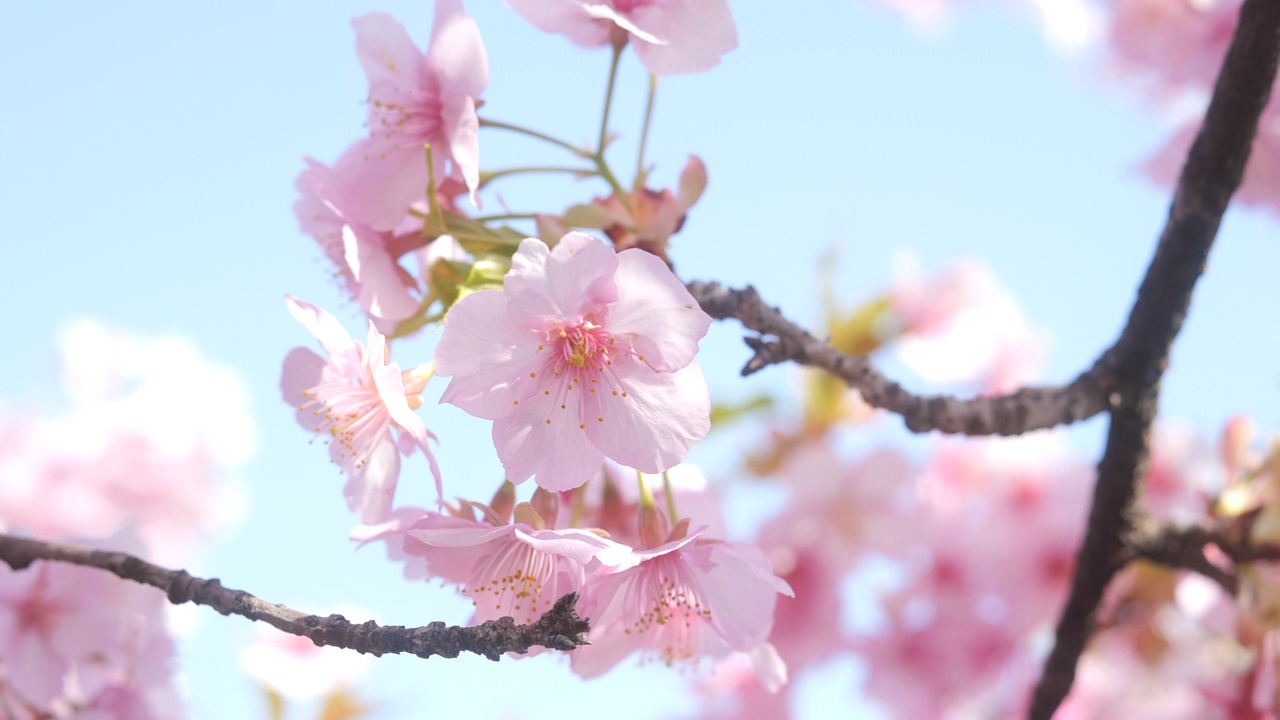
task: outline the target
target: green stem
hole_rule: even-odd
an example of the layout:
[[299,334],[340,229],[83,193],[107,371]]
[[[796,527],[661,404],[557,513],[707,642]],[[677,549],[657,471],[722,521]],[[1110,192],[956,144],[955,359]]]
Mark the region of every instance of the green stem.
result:
[[605,98],[599,134],[599,139],[595,151],[596,155],[602,157],[608,133],[608,125],[617,74],[623,47],[615,44],[612,48],[612,53]]
[[642,175],[644,171],[644,161],[647,145],[647,140],[650,129],[655,100],[657,84],[657,75],[650,73],[649,78],[649,88],[639,146],[635,176],[633,183],[633,189],[639,189],[642,184]]
[[589,154],[568,142],[529,128],[500,121],[480,118],[479,123],[480,127],[489,127],[511,131],[541,140],[568,150],[579,157],[590,158]]
[[494,180],[502,177],[520,174],[539,173],[552,173],[573,174],[583,176],[597,174],[596,170],[584,167],[550,166],[525,166],[493,171],[481,172],[479,187],[484,187]]
[[470,218],[473,222],[484,223],[499,221],[516,220],[527,220],[536,219],[537,214],[533,213],[510,213],[506,214],[497,214],[485,216],[478,216]]
[[679,519],[668,472],[662,471],[663,487],[665,497],[670,521],[673,527],[678,523]]
[[643,474],[637,470],[636,477],[638,485],[640,505],[643,507],[653,507],[656,503],[655,499],[644,480]]

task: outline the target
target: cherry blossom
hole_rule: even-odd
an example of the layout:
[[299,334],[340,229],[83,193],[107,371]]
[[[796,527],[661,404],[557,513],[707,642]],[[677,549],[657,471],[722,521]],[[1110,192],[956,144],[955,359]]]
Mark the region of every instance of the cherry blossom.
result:
[[45,713],[71,707],[131,707],[134,713],[115,717],[173,717],[177,700],[169,684],[173,644],[164,628],[164,595],[153,588],[126,581],[97,569],[67,564],[37,561],[24,571],[14,571],[0,563],[0,709],[8,691],[14,694],[9,700]]
[[660,75],[703,72],[717,65],[724,54],[737,46],[737,32],[726,0],[606,0],[598,2],[583,0],[507,0],[509,6],[543,31],[566,35],[574,42],[587,48],[630,39],[640,60],[650,72]]
[[286,296],[287,309],[317,338],[329,355],[328,360],[305,348],[294,348],[285,358],[281,382],[283,398],[298,409],[297,419],[304,428],[329,435],[330,458],[348,474],[345,496],[351,509],[358,512],[364,524],[378,523],[389,517],[400,468],[400,457],[420,448],[430,464],[438,494],[442,494],[440,472],[428,445],[429,431],[413,410],[421,401],[419,396],[431,372],[425,367],[402,372],[387,356],[386,340],[371,323],[366,347],[354,342],[333,315],[291,296]]
[[[145,557],[169,565],[189,562],[196,543],[233,526],[243,507],[233,471],[252,453],[253,438],[243,383],[237,375],[212,363],[187,341],[171,338],[143,338],[82,319],[65,329],[59,342],[60,385],[70,404],[66,412],[54,415],[6,409],[0,420],[0,524],[48,539],[109,538],[127,530],[141,540]],[[211,393],[201,412],[185,400],[194,386]]]
[[666,259],[670,236],[681,230],[688,212],[700,197],[707,183],[706,165],[696,156],[690,156],[688,163],[681,173],[677,193],[673,194],[668,188],[660,191],[642,187],[621,198],[616,194],[594,200],[593,204],[603,211],[603,222],[599,225],[619,250],[637,247]]
[[331,169],[313,160],[307,159],[308,167],[298,178],[297,186],[302,195],[293,208],[303,229],[315,238],[322,250],[335,267],[347,290],[383,334],[394,333],[397,323],[418,312],[420,301],[416,296],[418,282],[396,262],[392,251],[399,238],[420,238],[422,221],[411,214],[393,231],[379,232],[351,218],[349,209],[352,205],[339,179]]
[[436,372],[452,378],[441,399],[494,423],[492,435],[508,479],[519,484],[534,475],[539,486],[556,491],[580,486],[599,470],[605,457],[645,472],[660,472],[680,463],[692,442],[709,431],[709,400],[705,381],[693,356],[711,321],[661,260],[637,249],[616,253],[600,240],[580,233],[569,233],[552,249],[532,237],[521,242],[502,290],[484,290],[467,295],[450,310],[435,354]]
[[575,650],[572,660],[574,670],[585,677],[599,676],[636,650],[670,664],[724,658],[732,652],[751,652],[764,643],[771,628],[778,594],[793,595],[787,583],[775,576],[763,552],[747,543],[699,540],[706,528],[689,533],[687,521],[678,524],[662,545],[634,551],[634,566],[592,579],[583,602],[583,613],[593,619],[592,644]]
[[536,620],[565,593],[582,591],[588,570],[620,566],[629,561],[631,549],[583,528],[549,529],[525,502],[516,508],[516,523],[499,525],[430,512],[402,530],[404,553],[425,558],[432,575],[459,584],[476,605],[475,623],[512,615],[518,623],[529,623]]
[[424,145],[431,145],[437,182],[451,176],[463,180],[474,198],[479,182],[478,118],[475,111],[488,82],[487,59],[475,21],[463,11],[460,0],[437,0],[431,43],[425,56],[414,44],[401,24],[386,13],[371,13],[352,20],[357,38],[357,52],[369,80],[369,136],[347,152],[335,168],[351,200],[350,217],[377,230],[390,230],[399,225],[414,202],[425,199],[429,176]]

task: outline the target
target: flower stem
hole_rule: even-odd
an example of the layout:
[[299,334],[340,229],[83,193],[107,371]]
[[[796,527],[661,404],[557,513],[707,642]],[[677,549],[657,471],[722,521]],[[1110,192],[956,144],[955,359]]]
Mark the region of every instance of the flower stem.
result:
[[523,166],[494,171],[481,171],[479,186],[484,187],[494,180],[502,177],[520,174],[541,173],[552,173],[573,174],[583,176],[588,176],[598,174],[596,170],[588,167],[546,166]]
[[517,220],[527,220],[536,219],[537,213],[507,213],[505,214],[498,214],[472,217],[471,220],[480,223],[485,223],[498,221]]
[[643,474],[637,470],[636,475],[639,492],[640,506],[651,508],[656,505],[656,501],[644,480]]
[[649,85],[648,94],[640,139],[633,189],[639,189],[643,184],[644,161],[647,145],[647,140],[650,129],[655,100],[657,85],[657,75],[650,73],[649,78]]
[[679,518],[671,485],[668,471],[662,471],[663,487],[670,521],[673,527],[678,523]]
[[598,141],[595,151],[597,156],[602,156],[608,136],[608,125],[618,69],[623,46],[613,45],[611,59]]
[[517,125],[485,118],[479,118],[479,127],[489,127],[511,131],[531,137],[566,149],[580,157],[591,158],[590,154],[568,142],[541,132]]

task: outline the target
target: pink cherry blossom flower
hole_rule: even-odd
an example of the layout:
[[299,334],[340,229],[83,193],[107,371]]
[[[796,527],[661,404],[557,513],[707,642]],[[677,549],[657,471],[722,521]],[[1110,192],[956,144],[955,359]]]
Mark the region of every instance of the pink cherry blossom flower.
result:
[[298,409],[298,421],[304,428],[329,435],[330,456],[349,476],[344,493],[351,509],[359,513],[363,524],[377,523],[389,518],[400,467],[400,454],[409,455],[417,447],[426,455],[438,492],[442,494],[440,471],[427,444],[431,434],[409,404],[420,404],[419,395],[430,373],[420,368],[404,372],[386,358],[386,339],[370,324],[367,347],[354,342],[333,315],[291,296],[285,296],[288,310],[313,333],[330,356],[327,360],[306,348],[294,348],[285,358],[281,382],[283,398]]
[[663,75],[706,71],[718,64],[722,55],[737,47],[737,33],[726,0],[603,0],[596,2],[585,0],[507,0],[509,6],[543,31],[567,35],[573,42],[585,47],[595,47],[629,38],[640,60],[652,73]]
[[661,260],[637,249],[616,253],[602,241],[580,233],[569,233],[552,250],[535,238],[522,241],[502,289],[471,293],[451,309],[435,353],[436,372],[453,378],[441,398],[473,415],[494,421],[493,437],[508,480],[519,484],[534,475],[539,485],[552,491],[580,486],[598,471],[605,457],[645,472],[660,472],[680,463],[692,442],[709,431],[709,399],[705,381],[694,357],[711,320]]
[[599,676],[636,650],[669,664],[723,658],[734,652],[751,652],[765,641],[771,631],[777,594],[792,595],[792,589],[772,572],[768,559],[754,546],[738,542],[698,541],[705,528],[683,536],[680,524],[664,544],[650,549],[633,551],[635,566],[591,579],[581,612],[592,619],[591,645],[574,650],[572,668],[585,678]]
[[[24,571],[14,571],[0,564],[0,708],[4,707],[5,686],[22,704],[46,711],[58,706],[119,705],[132,695],[135,710],[151,704],[141,696],[153,696],[156,703],[173,698],[169,682],[172,643],[164,627],[164,595],[153,588],[122,580],[102,571],[69,564],[38,561]],[[141,718],[159,716],[148,712],[128,715]]]
[[397,262],[394,252],[397,246],[407,247],[405,240],[421,240],[422,221],[414,215],[407,216],[394,231],[379,232],[353,219],[349,209],[353,206],[334,170],[307,158],[308,168],[298,177],[297,186],[302,196],[293,207],[303,230],[314,237],[324,253],[334,265],[347,290],[381,333],[392,334],[398,323],[417,313],[420,303],[417,281]]
[[408,556],[425,557],[430,574],[461,585],[463,593],[471,597],[476,606],[475,623],[511,615],[519,623],[529,623],[536,620],[567,592],[582,592],[588,571],[623,565],[629,561],[632,549],[584,529],[548,529],[530,515],[517,509],[517,518],[533,519],[535,524],[518,521],[510,524],[498,525],[429,512],[402,531],[404,551]]
[[369,80],[369,137],[359,142],[336,167],[353,202],[349,211],[355,219],[377,230],[395,229],[415,201],[424,200],[429,177],[424,145],[431,144],[437,183],[448,177],[461,178],[474,196],[479,184],[478,118],[475,111],[488,82],[487,59],[475,21],[463,11],[460,0],[437,0],[432,38],[426,55],[417,49],[400,23],[385,13],[371,13],[353,20],[359,57]]
[[594,200],[592,204],[601,209],[604,219],[600,227],[614,243],[618,250],[638,247],[667,260],[667,248],[670,237],[683,227],[688,212],[700,197],[707,183],[707,175],[704,163],[696,156],[691,156],[680,176],[677,194],[668,189],[659,191],[648,188],[641,188],[627,195],[625,201],[616,194]]

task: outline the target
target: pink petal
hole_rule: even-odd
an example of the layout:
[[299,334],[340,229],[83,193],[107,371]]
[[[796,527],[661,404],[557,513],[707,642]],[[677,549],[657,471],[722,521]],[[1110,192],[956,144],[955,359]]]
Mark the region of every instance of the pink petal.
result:
[[[394,140],[378,134],[357,142],[339,161],[333,170],[341,178],[343,192],[350,206],[343,209],[351,219],[379,231],[393,231],[405,218],[411,205],[426,198],[428,178],[425,148],[403,148]],[[436,153],[436,180],[442,180],[447,153]]]
[[[469,190],[472,203],[478,206],[479,202],[476,194],[479,186],[479,122],[475,107],[475,100],[469,96],[445,96],[443,100],[441,115],[450,156]],[[442,175],[437,173],[437,180],[442,179]]]
[[370,86],[369,99],[371,103],[385,101],[400,102],[399,92],[403,89],[414,89],[426,86],[427,75],[425,59],[410,37],[402,24],[389,14],[378,12],[354,18],[351,23],[356,33],[357,54],[367,76]]
[[659,372],[671,372],[692,362],[698,350],[698,341],[705,335],[711,324],[711,318],[703,311],[684,286],[658,257],[639,249],[629,249],[618,254],[618,265],[615,277],[619,297],[610,309],[608,330],[616,338],[625,338],[644,358],[644,362]]
[[361,365],[360,350],[349,334],[336,318],[322,309],[286,294],[285,298],[286,306],[290,313],[312,333],[335,362],[345,362],[352,366],[357,367]]
[[281,393],[284,401],[297,409],[297,420],[304,429],[315,431],[315,425],[313,411],[304,407],[309,400],[302,394],[320,383],[326,366],[325,360],[309,349],[300,347],[291,349],[284,359],[280,385]]
[[504,291],[508,297],[508,314],[516,324],[541,330],[551,321],[574,319],[614,301],[617,296],[614,274],[618,264],[617,254],[602,241],[586,234],[574,232],[564,236],[554,249],[549,249],[541,240],[529,238],[522,241],[512,261],[512,268],[504,280]]
[[436,5],[432,42],[426,57],[427,66],[436,79],[447,148],[437,149],[446,151],[457,167],[470,191],[473,204],[479,181],[478,121],[475,101],[487,88],[489,74],[486,55],[478,28],[472,18],[464,13],[459,0],[439,0]]
[[690,155],[686,165],[679,176],[677,197],[682,211],[687,211],[694,206],[703,193],[708,182],[706,166],[698,156]]
[[660,39],[663,43],[655,44],[639,38],[633,43],[637,56],[651,72],[660,75],[699,72],[708,70],[718,64],[722,55],[737,47],[737,32],[726,0],[677,0],[669,3],[654,4],[635,8],[629,15],[635,26]]
[[777,595],[784,587],[790,595],[789,586],[768,571],[766,576],[760,569],[768,566],[768,561],[757,547],[744,543],[713,543],[687,552],[692,556],[702,555],[710,561],[710,567],[704,572],[702,587],[709,597],[714,611],[711,621],[717,632],[733,650],[747,651],[764,641],[771,630]]
[[574,0],[506,0],[509,6],[540,30],[547,32],[566,35],[576,44],[586,47],[594,47],[606,44],[609,38],[609,26],[592,18],[583,8],[581,3]]
[[587,530],[574,528],[534,531],[526,526],[516,525],[515,536],[539,551],[571,559],[585,568],[595,562],[606,567],[614,567],[624,563],[633,551],[630,547],[599,536]]
[[691,441],[705,437],[710,427],[710,402],[705,380],[697,363],[690,364],[672,373],[658,373],[643,365],[623,378],[628,397],[602,396],[604,422],[588,423],[586,431],[598,448],[611,459],[644,472],[657,473],[679,464],[687,453]]
[[[535,475],[538,486],[555,491],[572,489],[582,485],[600,470],[605,457],[591,441],[587,432],[579,428],[579,421],[575,414],[550,406],[554,399],[549,397],[545,401],[522,403],[520,413],[494,421],[492,433],[494,442],[508,480],[518,484]],[[530,400],[538,400],[544,396],[538,395]],[[550,416],[552,423],[545,422]]]
[[437,375],[453,376],[440,401],[450,403],[477,417],[493,420],[509,415],[518,408],[513,403],[520,398],[514,391],[514,383],[538,366],[537,337],[511,323],[507,318],[507,298],[503,292],[488,290],[470,294],[454,305],[446,317],[445,330],[436,347],[434,359]]
[[386,250],[382,242],[372,235],[372,231],[366,229],[359,231],[348,224],[342,230],[345,260],[358,287],[357,302],[374,323],[380,332],[391,333],[399,322],[414,315],[418,311],[419,304],[406,287],[399,267]]
[[[388,435],[383,435],[376,444],[362,453],[363,466],[349,468],[349,478],[343,490],[350,509],[358,513],[362,524],[371,525],[383,522],[391,517],[392,504],[400,467],[400,457],[394,443]],[[340,443],[331,443],[329,448],[341,448]]]

